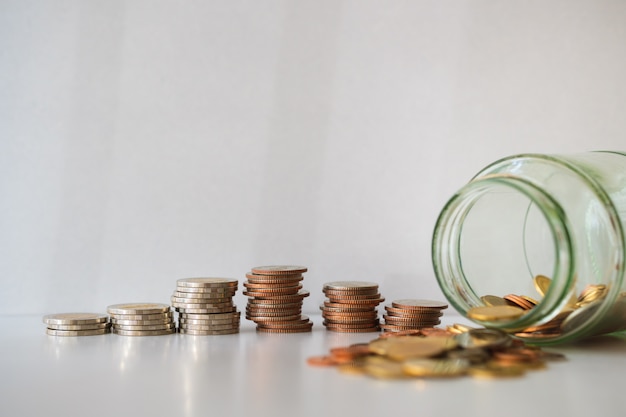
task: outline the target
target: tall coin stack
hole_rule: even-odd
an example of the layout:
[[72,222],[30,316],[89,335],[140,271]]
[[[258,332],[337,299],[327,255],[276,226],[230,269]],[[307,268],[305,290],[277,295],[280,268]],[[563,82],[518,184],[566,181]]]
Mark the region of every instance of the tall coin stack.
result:
[[240,325],[240,313],[233,302],[233,298],[238,288],[238,283],[237,279],[221,278],[186,278],[177,280],[177,287],[171,298],[172,306],[179,312],[179,330],[180,334],[199,335],[221,335],[238,333]]
[[172,312],[169,305],[157,303],[130,303],[126,304],[119,304],[108,306],[107,311],[111,316],[112,332],[119,335],[128,336],[153,336],[173,334],[176,330]]
[[273,265],[275,266],[261,266],[253,268],[250,273],[246,274],[247,279],[244,283],[245,290],[243,294],[249,297],[246,309],[246,318],[253,321],[257,324],[257,331],[269,333],[298,333],[311,331],[313,324],[307,316],[301,314],[302,310],[303,300],[310,293],[302,288],[303,273],[307,271],[307,267],[297,266]]
[[380,330],[377,308],[378,304],[384,301],[378,289],[378,284],[370,282],[354,281],[337,281],[324,284],[323,291],[327,298],[320,307],[324,319],[323,323],[327,330],[348,333],[375,332]]
[[43,322],[47,325],[46,334],[54,336],[84,336],[99,335],[109,333],[111,326],[108,315],[95,313],[60,313],[43,316]]
[[442,310],[448,307],[446,303],[437,301],[413,299],[403,299],[392,301],[391,305],[385,306],[386,314],[383,315],[385,323],[381,326],[385,332],[396,332],[419,329],[427,327],[433,327],[440,324],[440,317],[443,315]]

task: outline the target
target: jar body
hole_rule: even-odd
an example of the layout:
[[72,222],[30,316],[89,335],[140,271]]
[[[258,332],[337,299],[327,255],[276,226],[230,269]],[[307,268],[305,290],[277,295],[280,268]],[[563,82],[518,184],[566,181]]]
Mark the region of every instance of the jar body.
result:
[[[498,318],[475,320],[483,325],[509,331],[529,341],[546,344],[564,342],[589,336],[626,329],[626,299],[624,230],[626,226],[626,152],[589,152],[575,155],[551,155],[529,154],[512,156],[495,162],[482,170],[450,199],[441,212],[434,230],[432,249],[433,265],[438,282],[447,299],[462,315],[471,317],[472,308],[485,305],[484,295],[504,296],[515,295],[529,299],[534,305],[518,317],[507,319]],[[550,286],[542,293],[536,287],[536,276],[550,277]]]

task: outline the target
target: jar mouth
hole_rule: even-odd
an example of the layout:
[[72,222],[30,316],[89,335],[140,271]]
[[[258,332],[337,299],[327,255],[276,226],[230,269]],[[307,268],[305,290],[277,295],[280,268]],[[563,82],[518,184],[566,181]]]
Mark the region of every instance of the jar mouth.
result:
[[[525,296],[533,296],[532,291],[525,287],[532,287],[533,275],[542,274],[552,277],[552,283],[535,306],[518,317],[507,320],[473,320],[486,327],[492,327],[513,331],[548,321],[557,315],[567,303],[571,292],[575,286],[575,264],[568,220],[563,209],[555,199],[541,188],[526,179],[508,174],[492,174],[476,178],[464,187],[448,201],[437,220],[433,238],[433,264],[439,284],[446,297],[463,316],[467,317],[469,309],[485,305],[481,297],[487,295],[505,296],[509,294],[511,281],[520,282],[520,287],[512,289]],[[544,236],[535,236],[536,231],[529,233],[529,222]],[[538,248],[540,240],[547,243]],[[488,283],[481,286],[477,282]],[[517,279],[510,279],[513,274]]]

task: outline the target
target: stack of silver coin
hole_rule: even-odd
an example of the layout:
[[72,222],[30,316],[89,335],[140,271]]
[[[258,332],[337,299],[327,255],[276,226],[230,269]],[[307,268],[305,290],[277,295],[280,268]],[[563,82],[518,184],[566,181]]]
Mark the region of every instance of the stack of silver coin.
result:
[[240,325],[240,314],[232,300],[238,288],[238,283],[237,279],[221,278],[185,278],[177,280],[177,287],[171,298],[172,305],[179,314],[179,330],[180,334],[199,335],[220,335],[238,333]]
[[169,305],[157,303],[129,303],[127,304],[118,304],[107,307],[107,311],[111,316],[112,332],[119,335],[130,336],[150,336],[165,335],[175,333],[176,329],[172,311]]
[[83,336],[100,335],[110,333],[111,324],[108,315],[96,313],[60,313],[43,316],[43,322],[47,325],[46,334],[54,336]]

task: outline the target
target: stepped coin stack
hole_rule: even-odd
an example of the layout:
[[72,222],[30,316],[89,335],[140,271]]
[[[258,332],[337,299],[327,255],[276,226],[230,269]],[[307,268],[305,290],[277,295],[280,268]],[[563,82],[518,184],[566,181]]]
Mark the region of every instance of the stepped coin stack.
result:
[[381,326],[385,332],[397,332],[415,330],[434,326],[440,324],[440,317],[443,315],[442,310],[448,307],[446,303],[430,300],[408,299],[394,300],[390,305],[385,306],[386,314],[383,315],[385,323]]
[[186,278],[177,280],[177,287],[171,298],[172,306],[179,312],[179,330],[180,334],[199,335],[221,335],[238,333],[240,325],[240,313],[233,302],[233,298],[238,288],[238,283],[237,279],[221,278]]
[[129,303],[127,304],[116,304],[107,307],[107,311],[111,316],[112,332],[119,335],[128,336],[152,336],[172,334],[176,332],[175,324],[172,312],[169,305],[157,303]]
[[324,319],[323,323],[327,330],[348,333],[375,332],[380,330],[377,308],[378,304],[384,301],[379,292],[378,284],[370,282],[354,281],[337,281],[324,284],[323,291],[327,298],[320,307]]
[[257,324],[257,331],[269,333],[298,333],[311,331],[313,324],[307,316],[301,314],[302,310],[303,300],[310,293],[302,288],[303,273],[307,271],[307,267],[295,266],[276,265],[274,266],[263,266],[252,268],[251,272],[246,274],[247,280],[243,284],[245,288],[243,294],[249,297],[246,309],[246,318],[253,321]]
[[62,313],[43,316],[43,322],[47,325],[46,332],[48,335],[59,336],[83,336],[100,335],[110,333],[111,324],[108,315],[95,313]]

